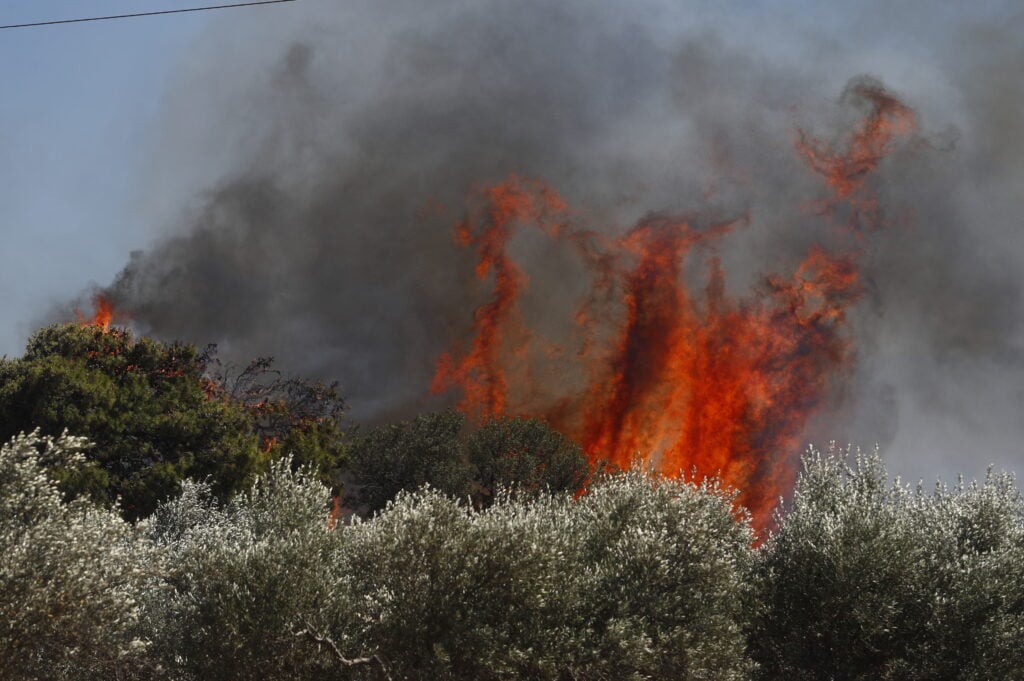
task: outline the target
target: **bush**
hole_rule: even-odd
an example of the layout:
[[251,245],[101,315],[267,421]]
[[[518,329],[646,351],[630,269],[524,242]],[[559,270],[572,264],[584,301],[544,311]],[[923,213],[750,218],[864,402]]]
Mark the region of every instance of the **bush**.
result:
[[401,491],[417,489],[425,484],[457,498],[466,498],[471,492],[472,470],[464,455],[460,434],[464,424],[464,417],[456,412],[448,411],[421,415],[409,421],[377,427],[361,435],[356,433],[347,452],[350,480],[356,491],[351,500],[369,512],[380,510]]
[[112,679],[124,667],[142,668],[148,642],[140,632],[141,605],[139,598],[150,583],[148,575],[161,570],[161,559],[151,544],[139,538],[137,530],[125,522],[115,513],[94,507],[84,499],[65,503],[45,466],[56,465],[70,470],[82,464],[85,439],[67,436],[44,437],[36,433],[16,437],[0,449],[0,678],[13,681],[20,679]]
[[426,485],[461,500],[472,498],[477,506],[488,506],[498,488],[514,489],[519,493],[535,494],[544,491],[549,493],[574,492],[581,490],[591,473],[589,462],[576,444],[537,419],[504,417],[490,418],[467,436],[465,416],[453,411],[423,414],[412,420],[378,427],[354,437],[347,454],[350,481],[357,491],[349,499],[369,513],[381,509],[401,491],[412,491]]
[[590,474],[589,462],[578,445],[537,419],[498,417],[486,422],[468,438],[467,447],[468,458],[474,469],[474,476],[487,502],[498,488],[512,488],[525,492],[576,492],[582,489]]
[[834,452],[827,458],[815,453],[808,457],[790,509],[780,520],[780,528],[763,549],[760,565],[763,611],[751,639],[765,679],[977,679],[1010,678],[1024,668],[1024,531],[1020,497],[1010,477],[992,475],[985,483],[949,490],[941,486],[931,495],[888,482],[879,456],[859,456],[851,469]]
[[475,512],[431,490],[402,495],[373,521],[353,526],[344,553],[350,604],[360,604],[353,650],[372,650],[388,660],[396,679],[641,679],[646,678],[743,679],[750,666],[745,654],[744,576],[750,562],[750,526],[733,518],[730,497],[712,486],[696,487],[682,482],[655,480],[634,472],[605,479],[577,502],[567,495],[526,500],[502,494],[490,509]]
[[225,506],[218,505],[204,485],[186,482],[181,497],[163,506],[147,521],[148,536],[166,551],[172,568],[167,575],[173,590],[147,602],[147,624],[155,635],[153,652],[174,678],[213,680],[258,677],[284,680],[320,678],[335,665],[330,656],[298,631],[322,627],[339,595],[332,563],[339,536],[328,527],[329,492],[309,469],[290,472],[288,460],[277,461],[250,489]]

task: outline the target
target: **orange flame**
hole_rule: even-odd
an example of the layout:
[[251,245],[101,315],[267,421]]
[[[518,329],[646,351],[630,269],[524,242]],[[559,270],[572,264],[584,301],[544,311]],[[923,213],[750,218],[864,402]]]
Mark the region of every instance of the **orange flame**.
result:
[[795,145],[798,153],[808,166],[822,177],[834,195],[819,204],[820,212],[830,213],[841,203],[846,203],[854,210],[853,223],[865,222],[870,226],[879,226],[879,209],[876,196],[864,191],[867,179],[880,163],[893,149],[896,140],[915,132],[917,125],[916,115],[911,109],[879,85],[860,82],[847,93],[871,105],[871,111],[856,126],[844,152],[839,152],[799,129]]
[[93,317],[86,319],[79,310],[75,309],[75,314],[82,326],[89,326],[98,328],[104,331],[108,331],[115,315],[114,308],[110,300],[101,294],[95,294],[92,301],[94,310]]
[[477,310],[474,325],[475,333],[470,349],[459,359],[452,353],[443,353],[439,359],[431,390],[437,394],[457,385],[463,390],[464,396],[459,408],[477,414],[499,414],[505,412],[508,389],[503,350],[507,349],[512,356],[521,358],[531,336],[519,319],[516,302],[528,283],[526,275],[505,251],[516,225],[523,222],[546,223],[549,215],[565,211],[565,205],[557,194],[539,182],[527,182],[514,179],[482,190],[486,201],[485,214],[475,216],[456,227],[455,237],[458,244],[476,248],[479,258],[476,268],[476,276],[483,281],[493,272],[495,287],[490,300]]
[[[490,298],[476,310],[471,341],[439,356],[431,390],[436,393],[455,388],[461,389],[460,410],[475,416],[516,413],[542,417],[580,443],[591,458],[627,466],[639,457],[667,474],[721,475],[726,484],[735,487],[758,528],[768,527],[777,499],[789,492],[795,479],[800,436],[810,417],[825,403],[834,378],[852,367],[853,349],[844,334],[847,310],[862,290],[856,253],[833,254],[815,245],[791,275],[771,274],[748,297],[733,298],[726,294],[726,275],[714,251],[715,242],[750,222],[745,218],[700,229],[684,219],[649,218],[614,240],[571,225],[568,205],[542,182],[514,177],[479,193],[480,204],[456,230],[456,243],[477,250],[477,279],[494,278]],[[852,206],[859,224],[878,219],[877,205],[866,181],[899,137],[910,135],[917,125],[911,110],[879,87],[860,85],[853,93],[871,105],[868,113],[857,125],[842,152],[800,131],[794,147],[812,170],[822,176],[832,195],[824,204],[826,216],[841,204]],[[518,227],[530,225],[571,246],[593,275],[592,287],[575,313],[577,353],[537,351],[536,335],[524,324],[519,303],[530,280],[506,250]],[[704,271],[703,290],[692,291],[686,286]]]
[[327,524],[328,529],[334,529],[337,525],[342,513],[341,495],[332,493],[331,502],[331,511],[329,512]]

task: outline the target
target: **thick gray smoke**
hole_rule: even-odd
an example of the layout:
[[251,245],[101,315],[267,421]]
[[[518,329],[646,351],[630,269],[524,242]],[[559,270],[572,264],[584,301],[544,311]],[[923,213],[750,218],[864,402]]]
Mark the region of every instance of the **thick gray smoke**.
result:
[[[727,218],[749,213],[752,223],[723,251],[733,290],[741,291],[765,271],[786,271],[826,229],[805,207],[826,190],[793,152],[795,128],[837,139],[859,112],[838,101],[847,81],[867,72],[919,112],[921,135],[887,160],[873,183],[891,226],[871,236],[865,261],[869,292],[854,314],[859,366],[833,408],[816,421],[807,436],[881,445],[899,470],[925,479],[959,470],[976,476],[987,462],[1020,469],[1024,372],[1021,329],[1024,240],[1020,236],[1020,187],[1024,186],[1024,85],[1016,66],[1024,62],[1020,16],[992,11],[984,21],[911,13],[866,18],[751,13],[737,18],[713,8],[672,9],[678,3],[564,0],[407,2],[306,0],[289,12],[259,12],[224,23],[197,48],[171,95],[147,188],[154,217],[168,223],[167,239],[134,256],[107,291],[145,333],[217,344],[233,359],[272,354],[291,372],[341,381],[356,418],[385,418],[445,403],[427,391],[436,356],[469,329],[481,292],[473,285],[472,255],[452,243],[452,230],[473,188],[516,173],[549,181],[600,230],[615,231],[650,211]],[[526,242],[517,246],[533,278],[526,305],[579,293],[571,258]],[[904,41],[900,29],[917,28],[915,41]]]

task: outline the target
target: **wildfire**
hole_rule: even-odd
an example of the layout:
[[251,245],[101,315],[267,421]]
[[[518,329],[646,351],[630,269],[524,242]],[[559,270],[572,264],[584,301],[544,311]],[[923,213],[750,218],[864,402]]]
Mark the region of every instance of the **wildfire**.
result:
[[[847,308],[860,296],[859,253],[833,253],[815,245],[791,274],[770,274],[748,296],[737,298],[726,294],[726,273],[715,253],[715,243],[749,223],[748,217],[703,227],[688,219],[649,218],[615,239],[575,226],[573,212],[555,190],[538,181],[513,177],[480,192],[478,204],[456,231],[456,243],[476,250],[478,280],[494,282],[488,300],[475,311],[472,340],[440,355],[431,389],[435,393],[458,388],[463,395],[458,408],[474,416],[510,413],[540,416],[580,443],[591,458],[627,466],[639,457],[666,474],[721,475],[725,483],[736,488],[758,527],[768,527],[776,501],[792,488],[801,436],[809,418],[825,403],[833,379],[852,367],[854,352],[844,332]],[[867,186],[868,177],[897,142],[917,128],[913,112],[879,86],[861,84],[850,91],[870,108],[849,136],[845,148],[839,151],[801,131],[795,149],[831,190],[821,213],[830,217],[841,204],[852,208],[858,226],[878,219],[877,203]],[[519,302],[529,286],[529,278],[508,252],[509,241],[523,227],[534,227],[573,250],[591,274],[591,288],[575,311],[575,354],[546,342],[525,324]],[[685,283],[702,279],[704,284],[692,291]]]
[[101,294],[96,294],[92,300],[94,312],[92,318],[86,318],[79,310],[75,309],[75,314],[78,318],[80,324],[97,328],[108,331],[115,315],[114,308],[110,300]]
[[818,204],[822,212],[830,213],[842,203],[848,204],[854,211],[852,226],[880,227],[877,198],[865,189],[865,182],[884,157],[891,152],[896,141],[913,133],[918,125],[913,111],[879,85],[859,82],[845,93],[843,97],[851,97],[871,105],[871,113],[857,124],[845,151],[838,152],[819,140],[799,130],[794,146],[807,165],[824,179],[833,196]]
[[557,194],[540,182],[526,183],[514,179],[482,191],[486,200],[485,215],[467,221],[457,226],[456,239],[461,246],[475,246],[479,256],[475,274],[482,280],[493,272],[495,287],[490,300],[476,312],[475,336],[468,351],[459,359],[452,353],[444,353],[439,359],[431,390],[437,394],[458,384],[465,393],[460,407],[468,412],[492,414],[503,413],[506,409],[508,388],[505,365],[509,358],[522,358],[532,336],[523,325],[515,304],[527,284],[527,276],[505,251],[517,224],[528,222],[546,225],[552,215],[557,216],[566,210],[566,205]]

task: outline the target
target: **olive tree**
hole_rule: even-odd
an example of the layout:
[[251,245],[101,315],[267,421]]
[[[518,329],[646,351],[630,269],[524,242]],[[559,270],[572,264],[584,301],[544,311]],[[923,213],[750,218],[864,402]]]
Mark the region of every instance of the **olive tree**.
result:
[[939,485],[932,493],[889,482],[878,454],[855,456],[851,466],[834,449],[828,456],[812,451],[807,457],[790,507],[779,519],[780,527],[764,546],[759,562],[761,609],[751,640],[764,678],[859,680],[878,679],[973,679],[1012,678],[1024,665],[1024,529],[1021,500],[1011,477],[990,475],[983,484],[961,485],[951,489]]
[[569,595],[569,617],[562,625],[574,677],[600,679],[747,679],[751,670],[743,631],[748,624],[752,534],[747,515],[734,509],[735,494],[720,488],[715,480],[707,480],[698,485],[680,480],[665,479],[635,470],[609,476],[568,508],[558,533],[571,560],[568,584],[563,587]]
[[142,610],[139,595],[148,588],[152,576],[162,568],[159,553],[114,511],[98,508],[83,498],[65,504],[50,471],[53,466],[71,470],[83,464],[86,440],[64,434],[58,437],[20,434],[0,448],[0,679],[113,679],[118,670],[143,667],[148,642],[139,629]]
[[710,483],[703,486],[651,477],[634,471],[604,478],[578,500],[569,495],[528,497],[500,493],[491,507],[479,512],[431,489],[402,494],[377,517],[350,527],[343,551],[345,589],[352,609],[349,654],[370,650],[386,659],[395,679],[707,679],[745,679],[751,666],[745,652],[746,580],[751,560],[749,524],[733,513],[732,497]]
[[147,603],[147,625],[155,632],[154,653],[177,678],[211,680],[255,677],[286,680],[322,678],[328,671],[356,663],[336,656],[326,635],[339,596],[334,557],[341,535],[329,520],[329,490],[319,482],[313,468],[292,471],[288,459],[279,460],[245,492],[221,506],[202,483],[185,483],[181,497],[160,507],[149,520],[147,529],[152,541],[165,548],[172,567],[167,574],[171,590]]

